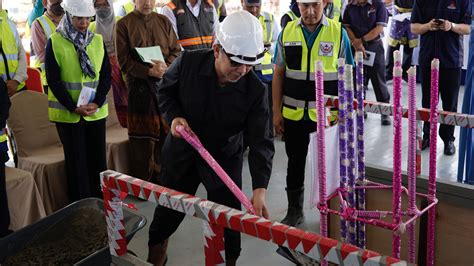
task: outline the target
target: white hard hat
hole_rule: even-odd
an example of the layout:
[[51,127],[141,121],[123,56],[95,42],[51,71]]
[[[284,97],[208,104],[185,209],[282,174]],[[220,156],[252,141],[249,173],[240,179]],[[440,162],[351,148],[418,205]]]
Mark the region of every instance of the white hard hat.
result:
[[216,38],[218,42],[223,48],[225,52],[229,55],[231,60],[242,64],[255,65],[262,62],[265,51],[263,37],[263,29],[258,19],[247,11],[239,11],[229,15],[220,23],[216,32]]
[[296,0],[297,3],[321,3],[324,1],[322,0]]
[[91,17],[95,16],[95,10],[93,0],[64,0],[61,4],[64,10],[71,14],[72,16],[79,17]]

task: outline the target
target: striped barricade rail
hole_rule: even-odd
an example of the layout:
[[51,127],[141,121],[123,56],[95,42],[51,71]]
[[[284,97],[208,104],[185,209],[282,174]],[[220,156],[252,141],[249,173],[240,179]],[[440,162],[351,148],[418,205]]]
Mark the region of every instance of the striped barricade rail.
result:
[[[221,230],[225,227],[267,241],[301,252],[319,261],[324,260],[331,263],[347,265],[408,265],[406,262],[371,251],[362,249],[330,238],[323,237],[315,233],[302,230],[234,209],[197,197],[154,184],[113,171],[109,170],[101,173],[101,183],[104,194],[104,200],[109,237],[109,245],[111,254],[115,256],[121,256],[125,254],[127,249],[123,224],[121,193],[126,193],[140,198],[203,220],[211,225],[212,230]],[[211,247],[222,249],[222,240],[209,238],[209,232],[205,232],[205,241],[206,265],[215,265],[224,263],[224,258],[207,258],[212,252]],[[208,242],[217,240],[217,244]],[[215,254],[222,254],[219,249]]]
[[[441,124],[451,125],[456,126],[468,128],[474,128],[474,115],[470,115],[466,114],[443,111],[439,110],[439,114],[438,121]],[[380,114],[393,116],[393,105],[387,103],[383,103],[365,100],[364,101],[364,110],[370,113]],[[425,108],[418,108],[417,111],[417,117],[416,115],[418,121],[424,121],[428,122],[430,115],[430,110]],[[338,97],[336,96],[325,95],[325,103],[326,107],[338,107]],[[403,106],[402,110],[404,118],[408,118],[408,107]],[[358,102],[354,99],[354,106],[355,108]]]

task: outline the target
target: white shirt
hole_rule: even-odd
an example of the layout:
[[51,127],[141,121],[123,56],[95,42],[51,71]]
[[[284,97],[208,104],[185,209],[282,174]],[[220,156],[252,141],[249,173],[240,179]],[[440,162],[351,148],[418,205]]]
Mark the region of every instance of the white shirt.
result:
[[[167,17],[170,21],[178,39],[180,39],[178,33],[176,22],[176,18],[174,14],[172,9],[169,6],[165,5],[162,9],[162,14]],[[189,1],[190,0],[187,0],[186,3],[187,8],[189,9],[196,18],[199,16],[201,1],[202,0],[197,0],[197,2],[193,7]],[[216,30],[219,23],[219,21],[216,10],[214,7],[213,9],[214,24],[213,27],[213,32],[214,34]]]

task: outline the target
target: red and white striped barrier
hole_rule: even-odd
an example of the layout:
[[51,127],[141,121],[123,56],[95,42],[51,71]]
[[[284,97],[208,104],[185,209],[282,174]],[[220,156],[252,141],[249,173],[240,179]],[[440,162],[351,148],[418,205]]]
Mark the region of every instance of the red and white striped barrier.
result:
[[[443,124],[463,127],[470,128],[474,128],[474,115],[470,115],[459,113],[450,112],[438,110],[438,123]],[[382,114],[387,115],[393,116],[393,105],[387,103],[383,103],[365,100],[364,101],[364,110],[370,113]],[[416,118],[420,121],[429,121],[430,115],[430,110],[423,108],[418,108]],[[325,95],[325,103],[326,107],[338,107],[338,97],[336,96]],[[404,106],[402,109],[402,113],[404,118],[408,118],[408,108]],[[357,101],[354,99],[354,106],[357,106]]]
[[[119,210],[123,205],[120,196],[120,192],[135,196],[200,219],[210,224],[214,230],[207,232],[205,251],[206,255],[211,254],[212,258],[206,258],[206,265],[218,265],[223,263],[224,256],[222,250],[222,235],[220,231],[224,227],[247,234],[266,241],[270,241],[278,245],[287,247],[305,254],[319,261],[324,260],[332,263],[348,265],[408,265],[407,263],[398,259],[382,255],[376,252],[366,250],[328,238],[324,237],[312,232],[305,231],[234,209],[203,199],[157,185],[110,170],[101,173],[101,181],[106,209],[110,251],[113,256],[120,256],[126,253],[127,245],[124,238],[123,217]],[[218,260],[215,256],[216,252],[221,255],[222,260]],[[217,242],[213,242],[214,237]]]

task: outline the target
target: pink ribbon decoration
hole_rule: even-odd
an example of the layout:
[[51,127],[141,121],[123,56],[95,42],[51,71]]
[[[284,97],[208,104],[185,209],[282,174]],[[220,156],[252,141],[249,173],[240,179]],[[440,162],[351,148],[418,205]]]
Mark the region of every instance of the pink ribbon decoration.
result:
[[[326,177],[325,137],[325,131],[326,119],[324,101],[324,81],[323,64],[319,60],[315,62],[315,94],[317,113],[317,129],[318,157],[319,185],[319,192],[320,202],[318,207],[320,211],[320,234],[326,238],[328,235],[328,218],[327,207]],[[326,260],[321,260],[320,265],[328,265]]]
[[[401,144],[402,140],[402,108],[401,103],[402,75],[402,71],[401,67],[395,67],[393,71],[393,81],[394,115],[394,128],[393,135],[394,133],[393,148],[393,191],[392,206],[393,216],[392,223],[396,225],[401,224],[401,193],[402,187],[401,180],[402,174],[401,170],[402,146]],[[392,256],[400,259],[400,249],[401,239],[399,234],[394,233],[392,243]]]
[[[416,188],[417,166],[417,132],[416,109],[416,68],[412,67],[408,70],[408,114],[409,118],[408,133],[408,191],[409,189],[408,198],[408,208],[409,216],[412,217],[416,216],[418,212],[416,205]],[[416,257],[416,246],[415,223],[408,224],[408,262],[415,263]]]
[[192,130],[187,130],[182,126],[180,125],[176,127],[176,131],[195,149],[214,171],[220,178],[229,189],[249,212],[256,215],[256,212],[251,202],[246,196],[228,175],[217,162],[212,156],[203,146],[199,139]]
[[[430,146],[429,169],[429,180],[428,195],[433,201],[436,197],[436,187],[437,167],[436,162],[437,148],[438,108],[439,70],[439,59],[433,59],[431,65],[431,91],[430,114]],[[428,211],[428,223],[427,258],[427,265],[429,266],[434,265],[435,249],[435,230],[436,208],[434,207]]]

